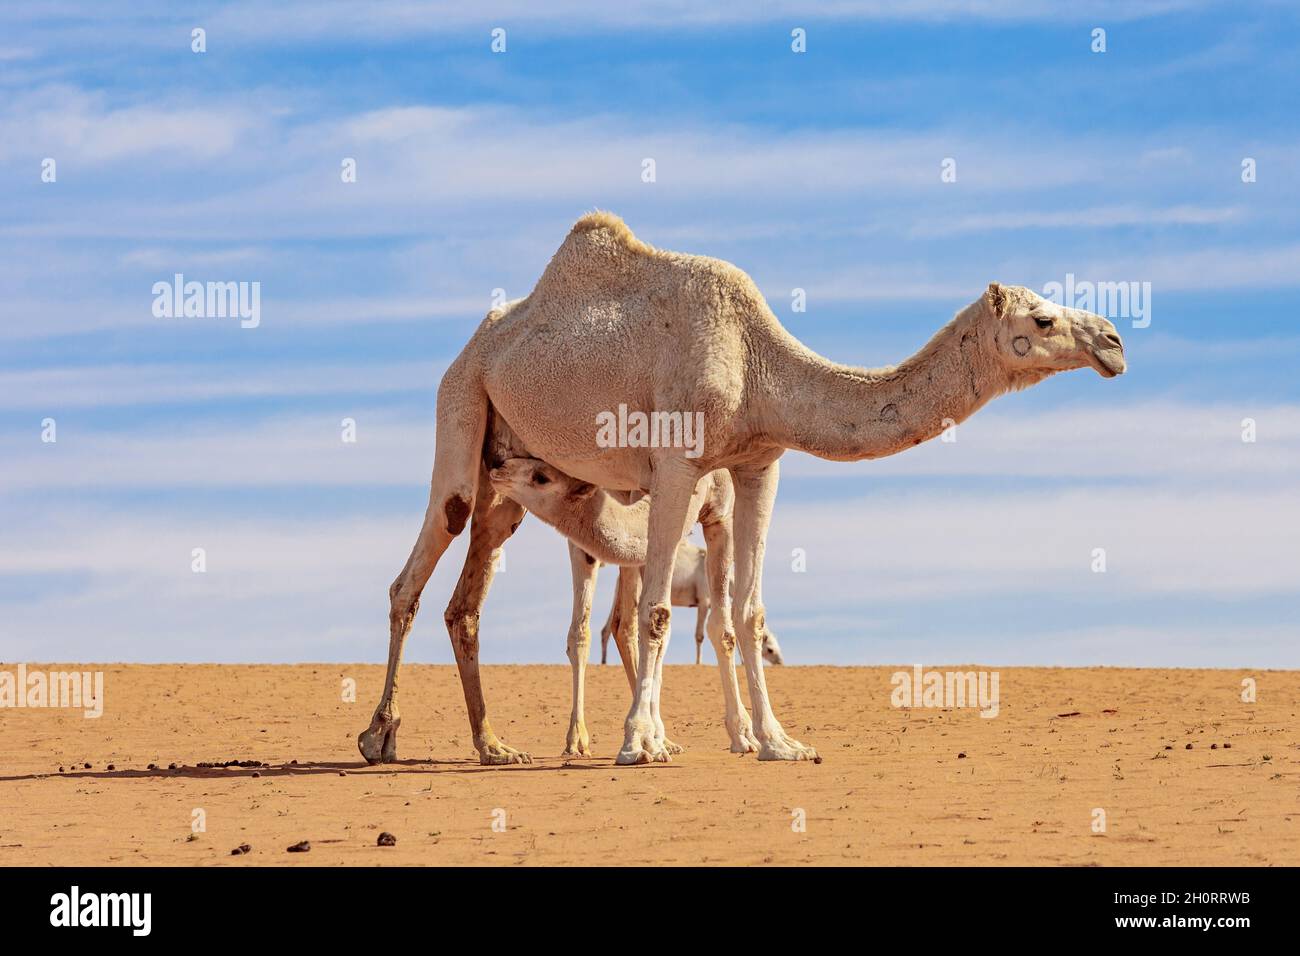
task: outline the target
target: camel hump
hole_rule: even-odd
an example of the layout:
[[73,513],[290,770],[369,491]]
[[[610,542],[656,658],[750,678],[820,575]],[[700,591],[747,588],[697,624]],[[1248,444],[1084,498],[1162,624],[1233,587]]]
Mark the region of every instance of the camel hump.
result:
[[636,238],[632,231],[620,217],[610,212],[598,210],[584,215],[576,221],[570,231],[570,240],[579,240],[617,247],[631,251],[648,254],[654,251],[652,247]]

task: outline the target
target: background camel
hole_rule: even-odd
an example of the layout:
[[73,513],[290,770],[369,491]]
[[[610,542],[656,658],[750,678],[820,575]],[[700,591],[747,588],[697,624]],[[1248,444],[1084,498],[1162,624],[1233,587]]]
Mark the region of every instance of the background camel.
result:
[[[961,422],[998,395],[1031,385],[1059,371],[1088,367],[1109,378],[1125,371],[1122,342],[1112,324],[1098,315],[1053,304],[1027,289],[994,284],[899,366],[865,369],[838,364],[813,352],[785,331],[748,275],[721,260],[657,250],[638,240],[618,217],[596,212],[578,220],[527,297],[490,312],[442,378],[438,393],[436,454],[425,520],[407,562],[390,589],[389,667],[382,698],[358,745],[367,759],[392,759],[399,720],[394,697],[401,652],[425,583],[450,542],[473,519],[467,560],[446,615],[480,759],[488,763],[528,759],[496,738],[488,722],[478,674],[478,625],[497,550],[516,528],[525,511],[486,483],[484,463],[531,456],[602,489],[649,492],[647,555],[638,612],[637,683],[616,762],[626,764],[669,759],[654,718],[671,615],[669,596],[674,555],[688,525],[691,500],[701,476],[728,468],[734,484],[735,621],[728,600],[719,610],[742,650],[760,759],[814,759],[817,752],[786,734],[771,708],[759,652],[764,622],[761,579],[765,542],[779,477],[779,458],[790,448],[832,460],[874,459],[902,451],[938,435],[949,422]],[[628,442],[612,447],[595,441],[596,424],[620,405],[643,410],[701,415],[704,441],[698,455],[680,447]]]
[[[706,550],[685,539],[679,546],[675,557],[670,595],[672,607],[697,608],[695,636],[696,651],[695,662],[698,666],[702,661],[702,646],[705,639],[705,626],[710,604],[706,564]],[[601,631],[601,664],[607,663],[607,650],[610,639],[623,624],[617,594]],[[769,664],[780,665],[784,663],[782,651],[774,633],[768,627],[763,634],[762,656]]]

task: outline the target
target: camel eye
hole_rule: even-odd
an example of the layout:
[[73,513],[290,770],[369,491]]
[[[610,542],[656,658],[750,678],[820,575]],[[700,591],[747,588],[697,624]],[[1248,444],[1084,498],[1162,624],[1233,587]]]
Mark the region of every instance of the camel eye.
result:
[[1034,321],[1040,329],[1045,330],[1050,329],[1054,323],[1051,317],[1033,316]]
[[542,472],[535,472],[533,476],[533,482],[537,485],[547,485],[551,480]]

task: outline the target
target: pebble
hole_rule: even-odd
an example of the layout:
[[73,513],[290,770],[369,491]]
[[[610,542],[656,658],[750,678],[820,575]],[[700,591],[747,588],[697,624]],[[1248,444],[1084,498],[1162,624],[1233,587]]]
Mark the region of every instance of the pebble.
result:
[[311,848],[309,841],[304,840],[287,848],[287,852],[309,852]]
[[392,834],[386,831],[380,833],[377,840],[377,845],[381,847],[388,847],[395,846],[397,842],[396,837]]

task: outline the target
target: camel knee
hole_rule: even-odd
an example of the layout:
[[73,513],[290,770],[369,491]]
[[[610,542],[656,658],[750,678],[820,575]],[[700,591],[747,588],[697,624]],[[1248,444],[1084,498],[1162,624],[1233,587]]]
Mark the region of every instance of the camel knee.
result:
[[404,571],[392,584],[389,589],[390,605],[390,626],[404,633],[413,621],[419,606],[419,594],[411,594],[407,586],[408,578]]
[[663,644],[668,637],[671,617],[671,608],[665,604],[655,604],[649,608],[646,619],[646,639],[649,644],[658,646]]
[[472,496],[468,496],[460,492],[454,492],[446,497],[443,501],[441,509],[446,532],[453,537],[458,535],[464,530],[472,510]]
[[454,603],[449,605],[444,614],[444,620],[458,661],[465,657],[477,654],[479,643],[479,614],[476,610],[464,609]]
[[567,656],[571,663],[575,665],[587,659],[590,643],[590,630],[585,627],[572,627],[569,632],[567,642]]
[[739,641],[756,646],[760,645],[765,631],[765,615],[764,610],[760,605],[739,615],[736,622]]

